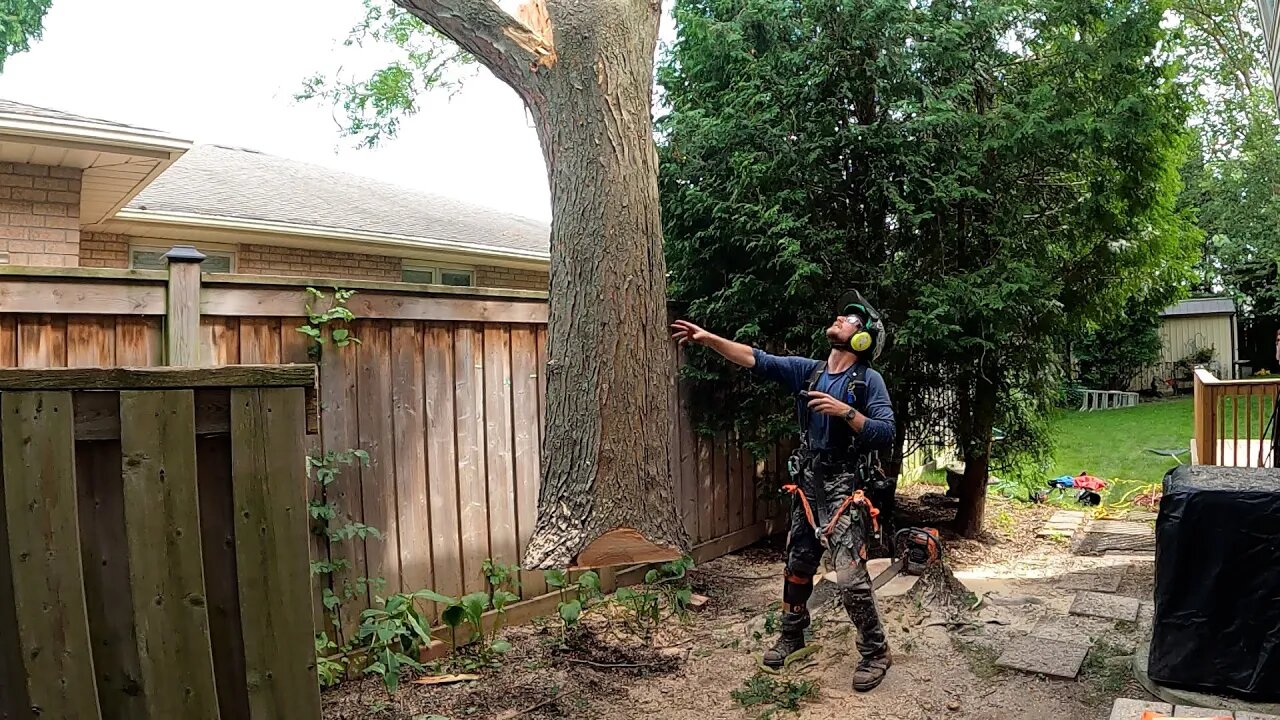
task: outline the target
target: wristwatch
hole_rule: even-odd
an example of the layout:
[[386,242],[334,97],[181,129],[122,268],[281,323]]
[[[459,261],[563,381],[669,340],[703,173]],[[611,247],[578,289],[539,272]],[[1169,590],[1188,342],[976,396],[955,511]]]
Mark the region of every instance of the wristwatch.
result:
[[842,418],[847,422],[852,421],[853,418],[856,412],[854,408],[850,408],[847,412],[843,414]]

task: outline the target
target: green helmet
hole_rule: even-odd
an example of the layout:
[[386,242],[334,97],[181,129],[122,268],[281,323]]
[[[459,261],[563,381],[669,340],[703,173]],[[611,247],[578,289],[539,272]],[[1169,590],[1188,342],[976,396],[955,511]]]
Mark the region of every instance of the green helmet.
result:
[[[857,291],[852,290],[842,295],[836,307],[837,314],[844,315],[856,318],[861,327],[855,334],[846,348],[854,351],[861,357],[869,361],[878,359],[886,339],[886,332],[881,314]],[[860,337],[864,332],[867,337]]]

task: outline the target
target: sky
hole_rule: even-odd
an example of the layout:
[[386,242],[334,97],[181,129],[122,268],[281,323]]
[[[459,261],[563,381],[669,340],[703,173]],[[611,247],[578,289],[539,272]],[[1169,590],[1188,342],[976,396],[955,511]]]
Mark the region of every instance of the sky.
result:
[[484,70],[472,75],[458,94],[434,93],[420,100],[420,114],[402,124],[398,138],[375,150],[356,148],[353,139],[340,137],[332,108],[316,104],[298,104],[292,99],[305,77],[351,61],[339,44],[362,13],[360,0],[223,0],[217,3],[197,3],[186,0],[54,0],[44,24],[44,36],[29,52],[10,58],[0,76],[0,98],[164,131],[183,139],[245,148],[323,165],[545,221],[551,218],[546,172],[536,135],[516,94]]

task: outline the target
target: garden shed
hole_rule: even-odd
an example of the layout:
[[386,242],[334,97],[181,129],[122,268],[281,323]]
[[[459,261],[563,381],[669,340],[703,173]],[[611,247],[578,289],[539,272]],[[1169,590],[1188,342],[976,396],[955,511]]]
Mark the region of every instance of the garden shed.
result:
[[1168,308],[1161,313],[1161,355],[1157,362],[1135,378],[1131,389],[1136,391],[1152,389],[1154,384],[1165,384],[1177,392],[1190,392],[1192,384],[1192,366],[1201,365],[1221,379],[1235,379],[1238,375],[1238,346],[1237,309],[1234,301],[1231,297],[1211,296],[1190,298]]

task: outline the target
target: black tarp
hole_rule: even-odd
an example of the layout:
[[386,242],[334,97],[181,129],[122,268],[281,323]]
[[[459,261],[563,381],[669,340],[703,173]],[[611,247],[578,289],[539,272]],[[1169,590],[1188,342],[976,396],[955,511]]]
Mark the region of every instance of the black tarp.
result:
[[1166,474],[1156,531],[1156,580],[1153,629],[1149,660],[1150,679],[1164,685],[1270,701],[1280,700],[1280,470],[1182,465]]

